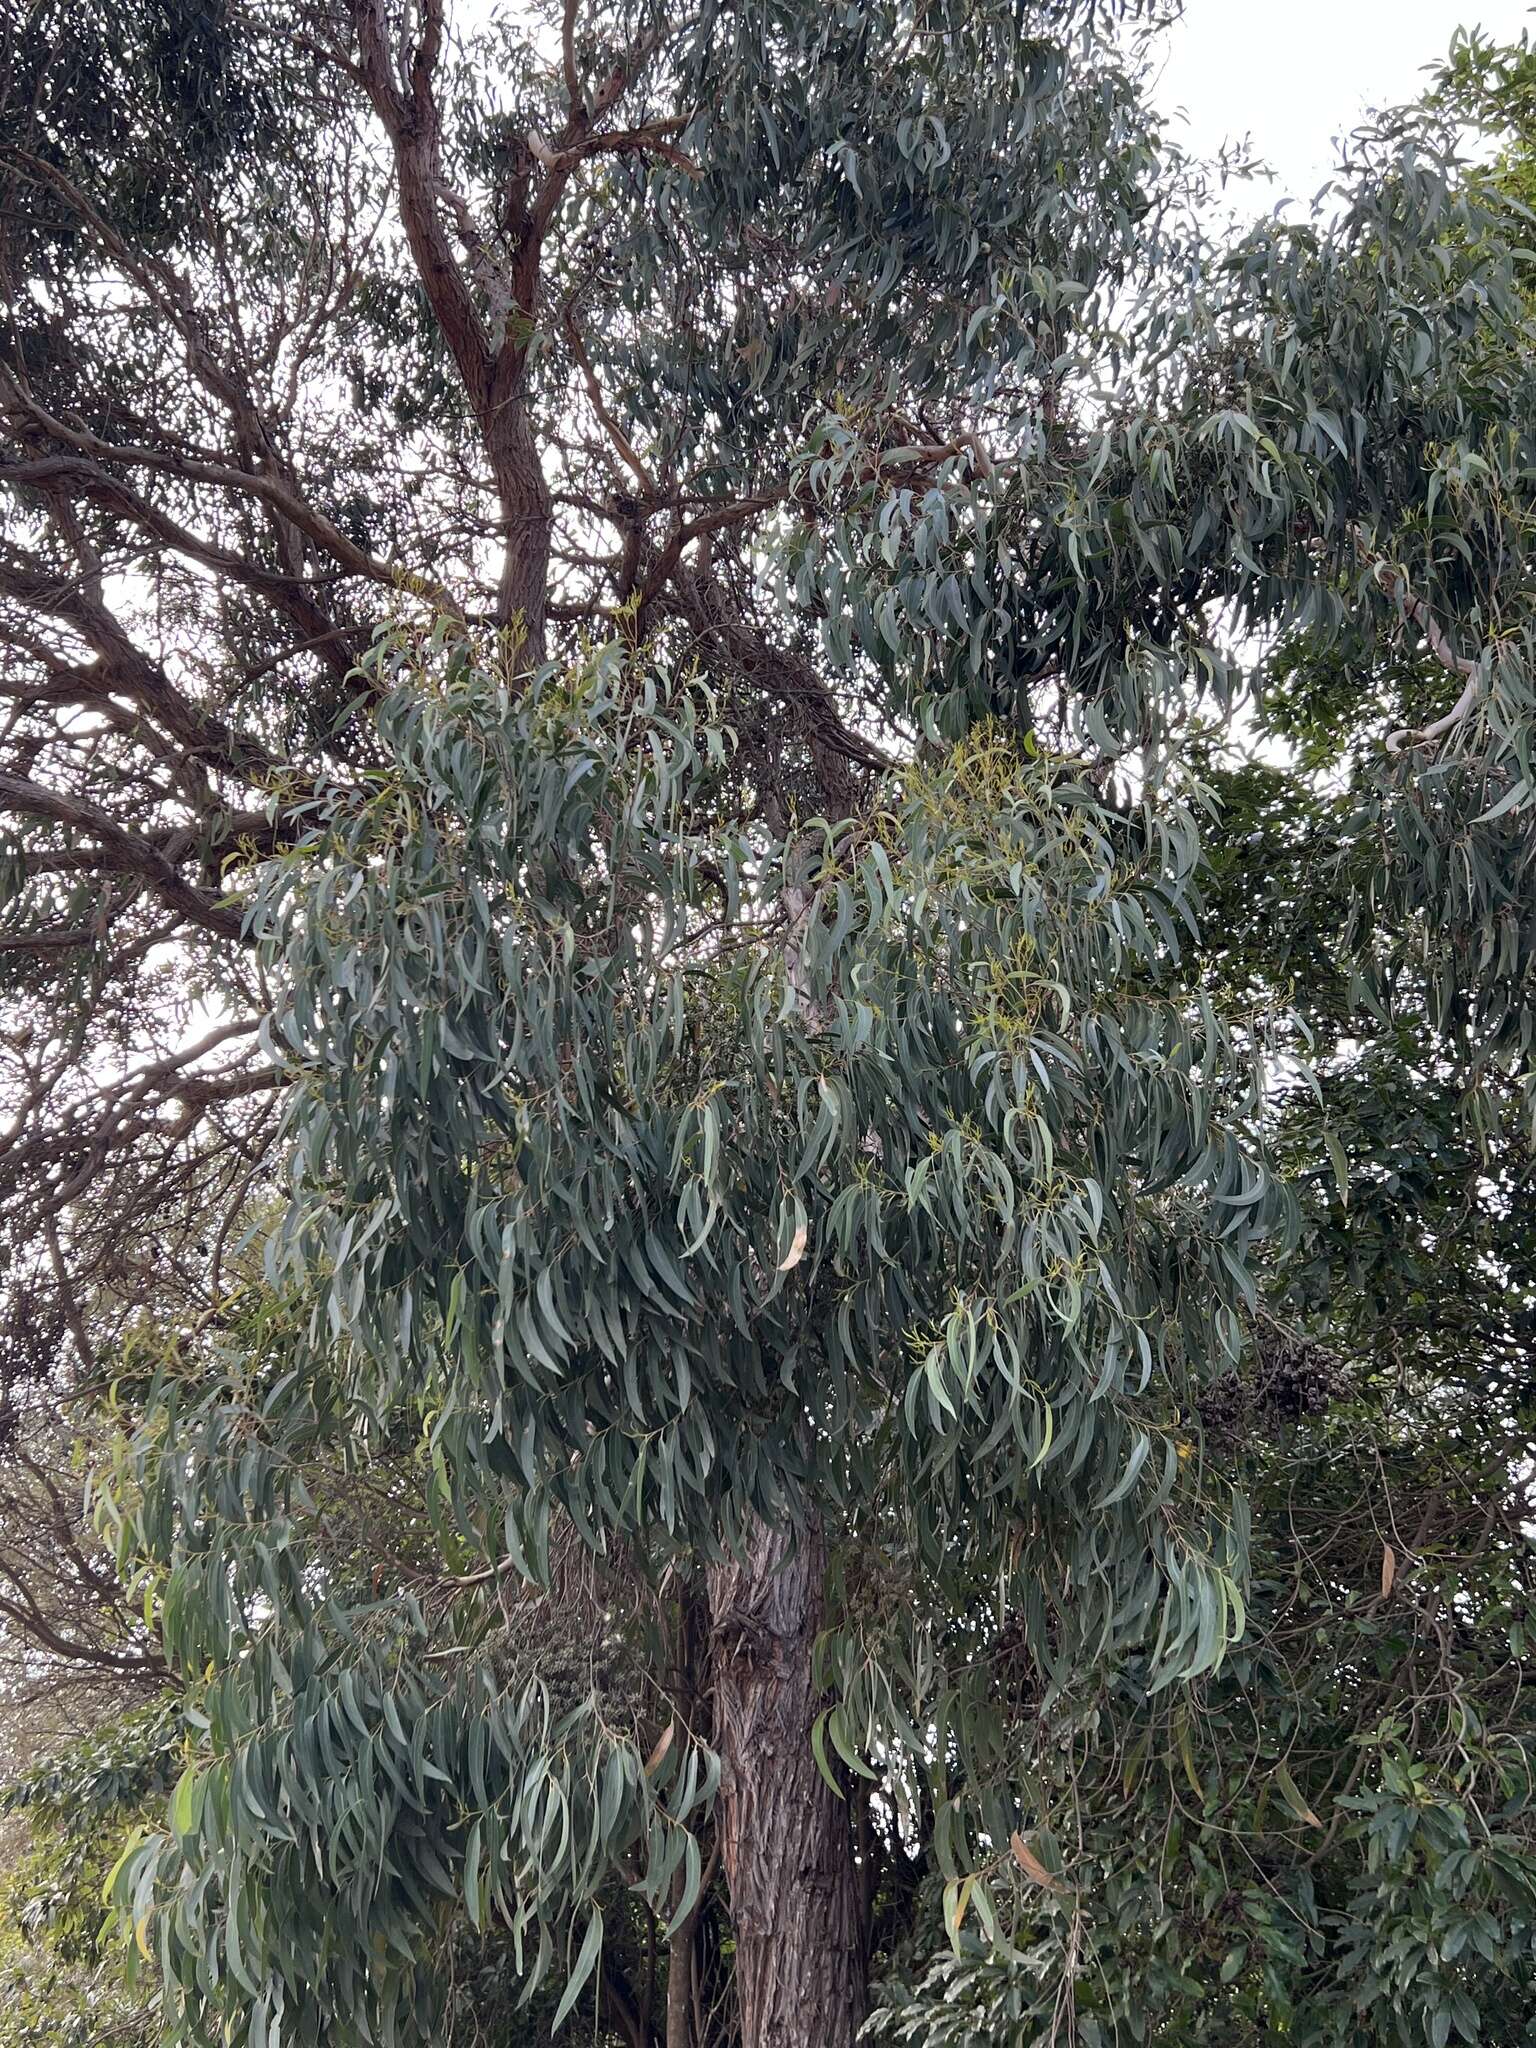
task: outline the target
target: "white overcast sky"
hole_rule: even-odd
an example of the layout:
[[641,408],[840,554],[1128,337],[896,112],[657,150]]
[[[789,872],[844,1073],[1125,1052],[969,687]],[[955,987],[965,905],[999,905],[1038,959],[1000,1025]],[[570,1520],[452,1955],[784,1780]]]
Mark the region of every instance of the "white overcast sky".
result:
[[1185,18],[1169,36],[1168,57],[1155,98],[1163,109],[1183,108],[1189,118],[1185,144],[1201,155],[1213,153],[1226,140],[1247,136],[1279,176],[1270,197],[1310,198],[1332,167],[1332,137],[1351,128],[1365,110],[1412,99],[1423,87],[1422,69],[1444,56],[1459,24],[1511,42],[1536,22],[1531,0],[1186,0]]

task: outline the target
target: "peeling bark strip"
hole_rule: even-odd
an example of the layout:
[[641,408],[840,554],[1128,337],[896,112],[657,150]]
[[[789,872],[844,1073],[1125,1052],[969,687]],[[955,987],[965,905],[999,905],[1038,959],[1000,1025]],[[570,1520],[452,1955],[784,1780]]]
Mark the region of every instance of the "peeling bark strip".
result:
[[819,1526],[792,1537],[754,1522],[743,1560],[711,1568],[710,1577],[711,1645],[715,1737],[723,1765],[721,1804],[722,1847],[736,1948],[737,1988],[744,2048],[850,2048],[863,2017],[865,1990],[859,1903],[847,1811],[816,1768],[810,1740],[818,1703],[812,1677],[812,1648],[821,1623],[825,1546]]

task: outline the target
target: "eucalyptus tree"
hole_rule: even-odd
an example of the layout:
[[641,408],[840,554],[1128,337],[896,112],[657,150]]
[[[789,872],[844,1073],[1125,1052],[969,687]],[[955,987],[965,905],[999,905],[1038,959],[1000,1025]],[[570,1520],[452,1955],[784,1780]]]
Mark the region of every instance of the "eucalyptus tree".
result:
[[[563,2017],[583,1997],[628,2041],[850,2042],[883,1905],[920,1842],[950,1935],[1002,1943],[1063,1870],[1057,1730],[1083,1673],[1110,1670],[1150,1712],[1217,1674],[1246,1626],[1249,1516],[1200,1420],[1278,1308],[1304,1236],[1273,1076],[1305,1069],[1273,975],[1215,967],[1201,941],[1204,714],[1263,716],[1238,651],[1291,635],[1375,678],[1411,651],[1339,844],[1362,889],[1326,934],[1379,1011],[1409,958],[1447,1088],[1494,1143],[1529,1065],[1529,313],[1510,210],[1455,172],[1453,135],[1422,113],[1362,137],[1327,225],[1268,224],[1218,247],[1197,226],[1199,183],[1141,97],[1154,5],[665,5],[580,6],[471,35],[434,0],[236,8],[129,8],[99,50],[45,4],[6,31],[0,593],[11,660],[0,796],[13,825],[2,943],[18,962],[9,1034],[13,1374],[48,1370],[35,1301],[89,1373],[114,1377],[126,1437],[99,1511],[185,1694],[189,1756],[162,1831],[131,1843],[113,1882],[176,2039],[251,2044],[423,2039],[451,2000],[467,1930]],[[168,1282],[154,1326],[133,1326],[148,1243]]]
[[1005,1630],[987,1647],[1004,1712],[1053,1791],[1065,1882],[1038,1890],[1003,1952],[962,1928],[950,1953],[933,1879],[885,1952],[874,2039],[952,2048],[1035,2043],[1071,2015],[1068,2038],[1240,2045],[1293,2039],[1326,2048],[1468,2040],[1513,2048],[1529,2035],[1536,1829],[1530,1793],[1532,1331],[1536,1326],[1531,1127],[1523,1115],[1484,1122],[1436,1024],[1422,927],[1383,969],[1369,1006],[1352,996],[1345,935],[1371,891],[1350,821],[1377,770],[1360,724],[1363,701],[1385,716],[1401,675],[1353,671],[1294,646],[1277,665],[1269,716],[1295,747],[1293,766],[1212,767],[1222,812],[1207,834],[1206,938],[1191,971],[1228,998],[1285,979],[1310,1033],[1313,1078],[1280,1083],[1270,1100],[1272,1142],[1302,1211],[1297,1241],[1260,1274],[1261,1309],[1245,1361],[1200,1394],[1202,1452],[1242,1488],[1251,1517],[1245,1634],[1215,1675],[1154,1694],[1138,1659],[1065,1685],[1044,1721],[1014,1692],[1022,1646]]

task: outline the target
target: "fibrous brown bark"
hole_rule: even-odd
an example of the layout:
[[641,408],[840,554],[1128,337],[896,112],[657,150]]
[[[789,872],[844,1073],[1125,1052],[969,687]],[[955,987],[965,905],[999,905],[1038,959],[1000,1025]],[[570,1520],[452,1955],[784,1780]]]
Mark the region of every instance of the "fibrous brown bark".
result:
[[743,1558],[711,1569],[711,1661],[715,1737],[723,1768],[720,1827],[736,1951],[737,1991],[744,2048],[849,2048],[864,2016],[865,1987],[858,1893],[846,1808],[817,1769],[810,1735],[819,1704],[813,1680],[812,1650],[822,1617],[824,1545],[819,1529],[772,1529],[759,1522],[750,1529]]

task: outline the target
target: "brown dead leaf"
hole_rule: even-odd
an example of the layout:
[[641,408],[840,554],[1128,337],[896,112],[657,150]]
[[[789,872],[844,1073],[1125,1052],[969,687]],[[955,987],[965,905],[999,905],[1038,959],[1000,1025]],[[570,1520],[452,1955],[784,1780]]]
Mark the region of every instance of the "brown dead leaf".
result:
[[1056,1891],[1063,1889],[1060,1883],[1046,1868],[1017,1831],[1010,1835],[1010,1847],[1015,1861],[1030,1879],[1045,1889]]

